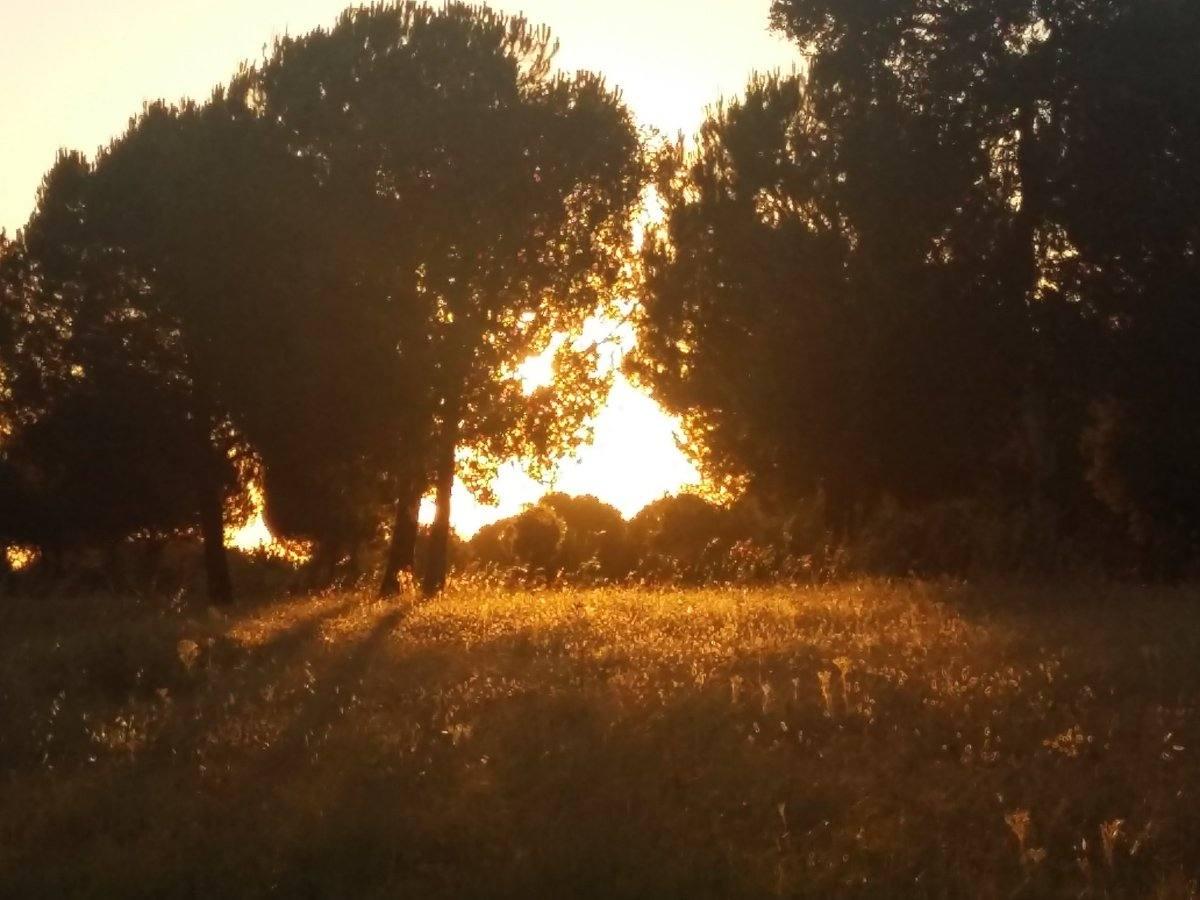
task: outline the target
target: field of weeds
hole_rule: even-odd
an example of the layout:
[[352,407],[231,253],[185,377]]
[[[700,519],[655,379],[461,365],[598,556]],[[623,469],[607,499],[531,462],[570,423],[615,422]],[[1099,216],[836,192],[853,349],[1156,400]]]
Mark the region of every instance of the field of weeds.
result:
[[810,589],[513,593],[463,587],[432,603],[387,605],[345,593],[246,607],[227,619],[131,598],[0,601],[0,896],[259,897],[1192,897],[1200,874],[1200,591],[1122,588],[1043,589],[865,582]]

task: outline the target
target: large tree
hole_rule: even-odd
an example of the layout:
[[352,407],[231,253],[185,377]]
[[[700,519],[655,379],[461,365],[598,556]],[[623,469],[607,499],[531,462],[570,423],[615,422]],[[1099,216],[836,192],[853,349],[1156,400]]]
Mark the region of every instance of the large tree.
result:
[[[91,165],[77,156],[65,157],[55,170],[25,236],[44,283],[38,308],[40,318],[62,318],[70,350],[57,365],[90,403],[59,404],[55,416],[39,422],[23,440],[117,426],[138,408],[138,391],[104,376],[117,359],[130,359],[146,388],[163,394],[161,419],[130,422],[114,455],[150,473],[165,467],[190,486],[194,522],[203,535],[210,596],[219,603],[233,596],[224,553],[224,509],[236,489],[231,456],[256,457],[264,484],[269,521],[282,536],[311,538],[320,558],[334,560],[370,536],[387,486],[396,439],[390,430],[405,399],[393,362],[395,340],[378,308],[358,299],[367,290],[357,248],[363,234],[316,177],[310,160],[288,153],[275,125],[256,113],[245,73],[205,104],[151,104]],[[105,350],[95,362],[75,358],[86,340],[116,343],[121,352]],[[64,410],[89,417],[63,428]],[[125,336],[131,330],[148,337],[136,342]]]
[[713,477],[742,482],[781,502],[823,493],[836,525],[846,528],[863,508],[888,493],[921,502],[961,491],[979,480],[1013,413],[1007,400],[1020,362],[1023,309],[1007,301],[986,255],[998,242],[1001,205],[941,131],[881,89],[872,96],[842,96],[840,81],[825,86],[815,70],[807,76],[757,78],[742,98],[719,107],[704,126],[694,151],[669,151],[659,183],[667,214],[644,247],[647,286],[637,370],[669,409],[684,416]]
[[197,472],[207,470],[216,484],[218,508],[234,478],[227,454],[193,439],[192,385],[186,376],[183,351],[174,325],[144,302],[148,284],[115,248],[93,243],[88,234],[92,169],[80,155],[63,153],[44,181],[33,218],[4,261],[5,328],[0,345],[0,366],[3,370],[6,432],[3,448],[7,487],[17,498],[8,535],[40,546],[52,561],[69,549],[111,549],[132,533],[169,533],[190,528],[205,497],[198,487]]
[[325,184],[371,224],[375,299],[394,316],[397,369],[411,389],[417,424],[397,423],[406,440],[396,469],[403,472],[383,593],[393,592],[399,569],[411,566],[417,504],[432,480],[437,494],[437,513],[424,585],[432,593],[444,585],[452,487],[457,471],[482,486],[497,460],[515,456],[543,463],[579,439],[605,387],[591,356],[565,340],[552,386],[527,395],[515,373],[523,360],[546,349],[558,335],[578,336],[586,318],[614,302],[628,268],[629,227],[643,185],[639,137],[619,97],[593,74],[555,75],[552,65],[556,47],[546,29],[530,26],[524,19],[452,2],[440,10],[415,3],[389,3],[346,11],[333,28],[279,41],[257,75],[264,118],[283,125],[294,153],[315,163]]
[[[661,186],[668,214],[646,249],[648,287],[640,369],[669,407],[685,415],[708,452],[711,469],[782,497],[822,490],[836,520],[887,495],[916,503],[994,488],[1054,523],[1086,528],[1098,509],[1085,493],[1085,473],[1103,501],[1138,521],[1170,522],[1174,532],[1196,530],[1189,489],[1196,442],[1180,401],[1197,378],[1192,345],[1195,287],[1196,10],[1173,0],[988,0],[967,4],[928,0],[776,0],[772,22],[806,50],[805,74],[757,80],[744,97],[715,111],[693,152],[670,154]],[[1081,444],[1090,402],[1096,419]]]
[[[987,0],[969,4],[908,0],[866,5],[846,0],[776,0],[773,21],[813,53],[815,74],[850,94],[861,94],[892,77],[903,86],[898,95],[911,111],[939,125],[964,158],[980,147],[988,156],[971,164],[984,177],[991,171],[1010,209],[1007,240],[993,256],[1008,270],[1007,289],[1027,303],[1032,326],[1030,371],[1023,387],[1026,446],[1036,490],[1056,481],[1058,502],[1084,466],[1096,496],[1130,521],[1135,538],[1181,557],[1200,549],[1200,508],[1195,491],[1200,433],[1185,411],[1200,375],[1195,359],[1197,272],[1197,194],[1200,177],[1199,9],[1184,0]],[[1080,423],[1091,400],[1092,417],[1080,459]]]

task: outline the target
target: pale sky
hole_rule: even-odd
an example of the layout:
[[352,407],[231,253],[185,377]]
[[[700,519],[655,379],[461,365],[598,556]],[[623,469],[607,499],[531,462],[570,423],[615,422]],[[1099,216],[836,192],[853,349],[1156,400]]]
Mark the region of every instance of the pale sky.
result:
[[[145,100],[206,97],[212,86],[227,79],[241,60],[260,58],[264,45],[281,33],[299,34],[334,21],[345,0],[28,0],[0,0],[0,227],[13,232],[27,220],[39,181],[62,146],[89,154],[119,133]],[[768,0],[499,0],[488,4],[550,26],[562,47],[557,63],[566,70],[589,69],[604,74],[612,86],[619,87],[639,120],[670,135],[694,132],[713,100],[740,92],[752,72],[792,68],[800,59],[795,47],[767,31]],[[621,381],[597,425],[597,443],[564,468],[557,486],[573,493],[593,493],[628,513],[696,478],[675,444],[676,426],[650,400]],[[517,511],[544,489],[508,471],[499,485],[501,509],[481,510],[456,491],[456,528],[470,534],[486,521]]]

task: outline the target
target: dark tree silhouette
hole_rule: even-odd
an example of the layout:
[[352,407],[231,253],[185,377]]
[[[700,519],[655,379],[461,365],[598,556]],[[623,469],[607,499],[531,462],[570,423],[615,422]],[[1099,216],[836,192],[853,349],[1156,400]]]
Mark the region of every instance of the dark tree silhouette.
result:
[[470,541],[467,549],[471,561],[477,565],[509,568],[520,565],[549,577],[561,576],[578,581],[616,580],[629,574],[635,561],[634,551],[626,537],[626,524],[618,510],[591,496],[573,496],[552,492],[519,514],[484,527]]
[[703,572],[711,558],[725,556],[736,535],[736,521],[729,511],[696,495],[686,493],[661,498],[640,511],[628,525],[629,536],[639,555],[638,566],[641,573],[660,577],[695,576]]
[[619,579],[628,574],[634,563],[634,551],[627,539],[625,521],[618,510],[593,496],[572,496],[561,493],[551,493],[542,498],[539,504],[552,510],[564,525],[564,538],[559,552],[560,568],[564,571],[609,580]]
[[917,505],[988,491],[1025,505],[1053,531],[1091,529],[1099,499],[1122,515],[1147,542],[1194,551],[1200,523],[1192,511],[1197,438],[1182,401],[1197,378],[1194,348],[1196,146],[1198,13],[1188,4],[1007,0],[952,5],[914,0],[866,4],[849,0],[777,0],[772,21],[807,50],[806,74],[757,79],[742,99],[714,110],[694,152],[667,151],[659,184],[668,215],[645,249],[647,288],[641,353],[634,366],[670,409],[685,416],[713,474],[779,502],[818,494],[841,532],[886,497]]
[[[225,492],[233,481],[227,446],[219,436],[202,444],[195,440],[194,387],[186,376],[185,356],[176,328],[160,311],[145,303],[147,282],[117,250],[91,241],[91,169],[80,155],[62,154],[44,182],[33,217],[22,236],[20,291],[6,290],[7,298],[17,298],[16,328],[3,343],[11,435],[5,443],[6,463],[21,498],[23,538],[39,545],[53,560],[62,552],[85,547],[109,549],[134,532],[168,533],[189,527],[210,497],[198,489],[197,472],[206,471],[213,487],[218,521]],[[227,597],[228,579],[210,584],[215,601]]]
[[461,472],[480,487],[500,459],[519,456],[534,463],[547,461],[578,440],[606,385],[589,355],[566,343],[554,387],[526,395],[514,371],[524,359],[549,347],[556,334],[578,335],[585,319],[618,297],[626,260],[631,213],[643,185],[638,135],[618,96],[593,75],[552,75],[555,48],[546,29],[481,8],[452,3],[439,10],[410,2],[347,10],[332,29],[280,41],[258,75],[266,117],[287,129],[293,150],[321,167],[327,185],[346,198],[374,228],[375,282],[396,318],[397,365],[412,390],[420,425],[404,448],[392,549],[381,590],[393,593],[398,570],[411,564],[417,502],[432,478],[438,505],[423,588],[433,594],[444,586],[452,486],[463,453],[472,463]]
[[564,524],[550,507],[542,505],[533,505],[514,518],[511,523],[513,552],[517,560],[523,564],[530,575],[536,574],[550,582],[556,578],[561,567],[560,553],[566,530]]
[[[1084,470],[1098,498],[1125,517],[1138,541],[1192,556],[1197,548],[1197,428],[1183,410],[1200,374],[1195,361],[1197,126],[1200,105],[1195,52],[1200,43],[1200,13],[1192,3],[1121,0],[986,0],[966,6],[911,1],[866,6],[838,0],[777,0],[774,22],[815,53],[817,77],[853,95],[893,79],[903,104],[938,125],[943,141],[965,160],[978,147],[987,153],[970,167],[993,182],[1011,210],[1006,226],[1009,237],[990,254],[1005,290],[1025,301],[1030,314],[1029,365],[1022,387],[1022,441],[1034,502],[1052,498],[1064,506]],[[1084,446],[1089,458],[1079,459],[1081,421],[1091,400],[1092,412]]]
[[668,211],[663,227],[647,241],[645,319],[634,371],[651,384],[667,408],[684,416],[713,478],[743,482],[783,503],[822,492],[830,512],[842,529],[885,492],[916,500],[936,499],[976,482],[1010,415],[1011,384],[1021,361],[1023,304],[1007,302],[978,261],[995,243],[999,202],[980,195],[971,172],[945,146],[935,128],[887,99],[826,97],[816,71],[809,79],[769,77],[754,81],[743,99],[719,108],[704,127],[696,153],[668,152],[659,186]]
[[[28,244],[60,281],[96,295],[114,278],[124,289],[119,310],[92,303],[104,333],[178,402],[163,405],[166,422],[174,409],[187,427],[166,433],[151,420],[140,429],[144,452],[119,451],[132,461],[156,453],[165,462],[184,454],[203,540],[211,598],[226,603],[233,596],[223,549],[224,507],[235,487],[230,454],[252,447],[262,465],[270,521],[281,534],[315,540],[319,558],[335,558],[369,537],[376,525],[395,441],[380,410],[405,403],[392,363],[394,342],[371,304],[358,302],[362,273],[352,248],[360,234],[318,182],[308,160],[291,155],[249,100],[249,80],[241,76],[206,104],[150,105],[90,167],[78,157],[64,158],[43,203],[27,230]],[[108,394],[100,381],[104,366],[72,362],[86,391],[120,405],[127,386]],[[133,345],[121,332],[133,327],[149,329],[152,338]],[[169,364],[153,364],[156,340],[174,354]],[[48,316],[62,303],[63,291],[44,293]],[[127,445],[140,431],[130,427]]]

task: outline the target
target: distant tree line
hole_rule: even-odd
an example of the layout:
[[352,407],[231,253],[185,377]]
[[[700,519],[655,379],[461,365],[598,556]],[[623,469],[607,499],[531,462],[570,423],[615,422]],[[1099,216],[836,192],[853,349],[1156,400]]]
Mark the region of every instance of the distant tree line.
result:
[[835,575],[822,526],[800,533],[808,522],[795,515],[781,521],[747,498],[726,506],[690,493],[659,498],[626,522],[618,510],[594,497],[550,493],[515,516],[490,524],[456,549],[457,565],[471,576],[522,585],[565,583],[590,586],[615,583],[686,584],[744,583],[785,579],[809,581]]
[[[582,442],[609,383],[579,339],[585,320],[635,295],[639,343],[627,369],[684,423],[711,483],[742,499],[724,512],[694,497],[661,502],[629,524],[600,502],[551,496],[516,519],[484,530],[463,550],[463,565],[517,567],[529,578],[619,578],[709,572],[1051,570],[1078,564],[1155,578],[1191,574],[1200,553],[1200,293],[1200,6],[1184,0],[774,0],[770,23],[805,53],[801,72],[755,77],[741,98],[715,105],[694,144],[647,145],[618,94],[594,74],[557,74],[549,31],[481,7],[388,3],[346,11],[332,28],[282,40],[203,103],[151,104],[95,159],[64,151],[45,178],[29,225],[0,244],[0,545],[37,545],[50,569],[79,552],[183,536],[201,539],[210,598],[223,604],[234,596],[222,532],[250,477],[260,480],[272,533],[311,542],[316,582],[355,568],[366,547],[386,535],[378,582],[388,596],[415,570],[420,498],[435,493],[438,513],[422,552],[424,590],[440,590],[451,558],[450,495],[456,473],[483,494],[500,460],[519,456],[536,470]],[[558,346],[552,385],[526,393],[516,368]],[[648,184],[665,211],[638,246],[632,232]]]

